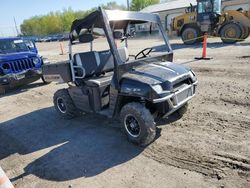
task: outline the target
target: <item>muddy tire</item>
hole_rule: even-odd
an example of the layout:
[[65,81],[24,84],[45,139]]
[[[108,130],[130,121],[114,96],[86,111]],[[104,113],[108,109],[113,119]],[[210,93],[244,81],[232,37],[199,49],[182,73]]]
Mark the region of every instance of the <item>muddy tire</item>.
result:
[[227,24],[223,26],[220,32],[220,36],[222,41],[224,42],[222,43],[231,44],[236,43],[238,40],[239,42],[242,36],[242,32],[243,32],[239,24],[235,23],[227,23]]
[[145,146],[153,142],[156,136],[156,127],[153,116],[151,114],[149,110],[143,105],[139,103],[129,103],[122,108],[120,115],[121,121],[128,138],[129,141],[133,143],[141,146]]
[[54,95],[53,100],[56,111],[59,113],[62,118],[67,119],[71,119],[79,115],[78,109],[75,106],[67,90],[68,89],[59,89]]
[[181,34],[182,39],[184,43],[184,44],[191,45],[196,43],[199,42],[199,39],[195,39],[198,38],[200,35],[200,33],[198,29],[191,27],[187,27],[189,28],[185,28]]
[[188,103],[186,103],[186,104],[177,110],[174,114],[175,115],[179,118],[182,118],[187,111],[188,109]]

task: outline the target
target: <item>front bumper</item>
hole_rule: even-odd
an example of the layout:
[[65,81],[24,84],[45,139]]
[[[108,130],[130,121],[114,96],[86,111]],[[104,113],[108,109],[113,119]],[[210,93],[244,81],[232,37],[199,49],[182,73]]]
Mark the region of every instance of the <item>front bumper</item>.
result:
[[0,76],[0,86],[3,85],[9,85],[13,83],[16,84],[14,83],[19,83],[23,81],[24,80],[35,79],[39,79],[42,75],[42,70],[40,69],[36,69],[38,70],[30,70],[19,73],[14,74],[10,74],[2,76]]
[[166,117],[168,116],[180,108],[195,96],[196,92],[196,89],[198,81],[195,82],[195,83],[188,85],[173,93],[167,96],[161,98],[155,99],[154,98],[153,103],[157,104],[158,103],[167,103],[168,105],[168,112],[163,116]]

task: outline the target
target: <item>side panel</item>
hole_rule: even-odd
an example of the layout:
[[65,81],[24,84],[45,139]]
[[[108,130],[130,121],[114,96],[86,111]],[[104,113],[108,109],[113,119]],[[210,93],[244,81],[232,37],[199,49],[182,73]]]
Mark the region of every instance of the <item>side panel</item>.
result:
[[100,111],[104,108],[109,104],[109,86],[98,87],[97,85],[95,86],[89,86],[87,85],[82,87],[70,86],[68,90],[71,97],[76,107],[81,110],[85,112],[94,112],[96,113]]
[[68,88],[69,93],[76,107],[81,110],[85,112],[92,112],[91,107],[89,101],[89,95],[87,91],[85,93],[84,90],[82,88],[73,86]]
[[173,18],[173,31],[177,31],[180,34],[183,27],[188,24],[196,24],[197,20],[197,13],[195,12],[191,12],[193,13],[187,13],[177,17],[176,16],[174,20]]

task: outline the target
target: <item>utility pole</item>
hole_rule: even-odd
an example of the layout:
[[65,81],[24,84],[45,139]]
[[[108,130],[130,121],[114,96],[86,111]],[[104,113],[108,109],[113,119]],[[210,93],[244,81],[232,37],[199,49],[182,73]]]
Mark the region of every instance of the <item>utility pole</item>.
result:
[[129,0],[127,0],[127,8],[128,12],[130,9],[130,5]]
[[15,18],[14,16],[15,30],[16,28],[17,37],[19,34],[19,33],[18,29]]

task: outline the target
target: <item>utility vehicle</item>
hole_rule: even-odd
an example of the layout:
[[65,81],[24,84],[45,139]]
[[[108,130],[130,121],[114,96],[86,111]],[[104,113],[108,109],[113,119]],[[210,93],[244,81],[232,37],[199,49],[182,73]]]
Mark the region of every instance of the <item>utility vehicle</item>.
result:
[[[72,24],[70,36],[69,51],[69,61],[43,66],[45,80],[68,83],[69,87],[65,89],[58,90],[54,95],[54,104],[57,111],[63,118],[72,118],[82,112],[90,112],[105,115],[112,118],[119,117],[124,127],[124,129],[130,141],[139,145],[145,146],[152,142],[155,138],[156,134],[156,120],[166,117],[175,112],[181,115],[187,110],[187,102],[195,95],[197,83],[196,77],[192,70],[183,66],[172,63],[173,57],[173,53],[166,34],[163,29],[159,16],[155,14],[125,11],[105,10],[101,8],[82,19],[75,20]],[[90,44],[88,48],[86,42]]]

